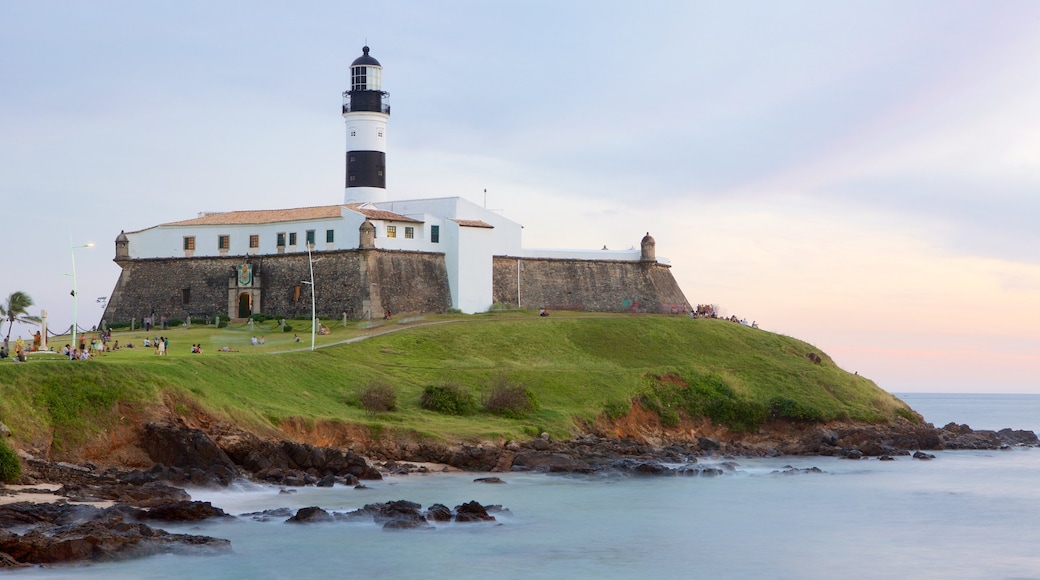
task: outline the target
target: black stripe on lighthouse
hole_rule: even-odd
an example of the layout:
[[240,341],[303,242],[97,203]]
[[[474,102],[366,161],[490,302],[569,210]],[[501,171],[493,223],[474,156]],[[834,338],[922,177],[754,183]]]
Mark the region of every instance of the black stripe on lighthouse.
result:
[[386,180],[385,175],[385,152],[379,151],[351,151],[347,153],[346,174],[346,187],[375,187],[385,189]]

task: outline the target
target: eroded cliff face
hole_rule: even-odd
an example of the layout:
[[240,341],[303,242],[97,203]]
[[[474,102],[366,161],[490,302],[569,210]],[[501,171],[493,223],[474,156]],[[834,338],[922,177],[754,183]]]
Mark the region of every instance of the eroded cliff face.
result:
[[404,430],[376,429],[335,421],[287,419],[277,427],[241,424],[212,414],[183,398],[167,397],[157,403],[119,404],[108,429],[77,445],[54,439],[47,445],[25,445],[26,454],[45,461],[57,461],[150,472],[152,480],[224,485],[237,476],[286,485],[311,485],[326,477],[339,477],[343,483],[377,476],[379,462],[437,463],[469,471],[505,471],[521,469],[586,472],[632,469],[633,461],[647,463],[666,461],[696,463],[698,457],[739,456],[823,455],[853,458],[907,455],[920,450],[955,449],[990,449],[1016,445],[1037,445],[1037,435],[1026,431],[977,431],[953,423],[942,428],[900,419],[888,424],[770,421],[754,432],[733,431],[704,419],[684,419],[674,426],[663,426],[659,418],[635,402],[627,413],[615,419],[600,418],[591,423],[577,423],[571,439],[555,440],[546,435],[530,440],[443,441],[417,437]]

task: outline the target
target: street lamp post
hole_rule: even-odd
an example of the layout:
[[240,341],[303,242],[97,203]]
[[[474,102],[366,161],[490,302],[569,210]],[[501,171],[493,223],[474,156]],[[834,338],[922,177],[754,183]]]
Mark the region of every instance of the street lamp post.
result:
[[76,336],[78,324],[78,304],[77,281],[75,263],[75,250],[81,248],[86,248],[93,247],[94,243],[88,243],[81,245],[72,245],[70,237],[70,250],[72,265],[72,282],[73,288],[71,293],[73,298],[74,306],[72,332],[72,342],[70,346],[70,360],[74,357],[74,353],[76,349]]
[[307,247],[309,267],[310,279],[312,309],[312,314],[311,351],[315,350],[316,324],[316,302],[314,281],[313,262],[311,252],[311,250],[313,243],[308,243]]

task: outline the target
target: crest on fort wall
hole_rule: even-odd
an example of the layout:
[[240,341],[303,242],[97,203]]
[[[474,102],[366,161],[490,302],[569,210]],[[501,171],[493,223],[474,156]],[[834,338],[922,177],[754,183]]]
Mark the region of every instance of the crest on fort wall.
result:
[[253,266],[250,264],[242,264],[237,266],[237,280],[239,286],[250,286],[253,281]]

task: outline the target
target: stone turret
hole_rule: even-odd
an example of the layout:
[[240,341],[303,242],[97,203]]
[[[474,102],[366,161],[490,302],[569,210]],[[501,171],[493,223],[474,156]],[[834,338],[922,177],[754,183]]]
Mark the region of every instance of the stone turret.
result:
[[125,260],[129,259],[129,240],[124,231],[121,231],[115,240],[115,261]]
[[654,239],[648,232],[641,241],[641,262],[656,262],[656,253],[655,246],[656,244]]
[[373,224],[367,218],[359,228],[359,248],[364,249],[373,249],[375,246],[375,238],[376,230]]

